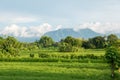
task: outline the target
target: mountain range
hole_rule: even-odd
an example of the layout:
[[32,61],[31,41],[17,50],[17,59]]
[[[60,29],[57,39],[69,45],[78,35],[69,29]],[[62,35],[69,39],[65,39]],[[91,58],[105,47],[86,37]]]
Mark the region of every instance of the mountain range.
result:
[[[67,28],[63,29],[60,29],[52,31],[47,32],[44,34],[42,35],[44,36],[48,36],[52,38],[53,40],[57,42],[61,40],[62,39],[63,39],[68,36],[73,36],[71,37],[86,39],[91,38],[97,36],[102,36],[111,34],[113,32],[110,32],[106,34],[104,34],[98,33],[88,28],[82,29],[77,30],[77,31],[71,28]],[[20,41],[25,42],[33,42],[40,39],[41,38],[37,36],[31,37],[21,37],[17,36],[16,38]],[[119,33],[116,34],[119,38],[120,34]]]
[[68,36],[71,36],[77,38],[81,38],[86,39],[91,38],[97,36],[101,36],[102,34],[95,32],[90,29],[86,28],[87,29],[81,29],[77,31],[73,30],[75,29],[68,28],[70,29],[66,28],[68,29],[60,29],[55,31],[51,31],[44,34],[44,36],[48,36],[52,38],[53,38],[54,41],[59,41],[64,38]]
[[[103,34],[98,33],[92,30],[87,28],[85,29],[80,29],[77,31],[73,30],[75,29],[70,28],[66,28],[64,29],[60,29],[53,31],[46,32],[43,36],[48,36],[52,38],[53,40],[57,42],[64,38],[68,36],[71,36],[77,38],[81,38],[86,39],[91,38],[97,36],[102,36]],[[36,40],[39,40],[41,38],[39,37],[17,37],[18,40],[25,42],[32,42]]]

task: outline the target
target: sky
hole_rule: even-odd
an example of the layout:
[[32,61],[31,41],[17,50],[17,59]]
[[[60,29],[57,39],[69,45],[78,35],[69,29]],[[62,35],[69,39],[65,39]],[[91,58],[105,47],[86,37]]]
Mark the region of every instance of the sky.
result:
[[37,36],[41,36],[46,32],[59,29],[62,28],[74,28],[74,30],[77,30],[83,28],[89,28],[97,32],[102,33],[106,33],[111,31],[116,32],[120,32],[119,29],[120,31],[120,0],[0,0],[0,34],[14,34],[15,36],[28,37]]

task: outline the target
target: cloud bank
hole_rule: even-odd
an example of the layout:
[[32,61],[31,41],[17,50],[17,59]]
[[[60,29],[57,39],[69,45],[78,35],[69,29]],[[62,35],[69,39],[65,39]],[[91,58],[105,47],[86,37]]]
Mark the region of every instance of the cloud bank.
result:
[[[3,28],[0,29],[0,34],[5,35],[10,35],[18,37],[39,37],[43,35],[45,33],[51,31],[57,30],[62,28],[66,28],[61,25],[55,26],[53,26],[47,23],[43,23],[43,24],[36,26],[28,26],[30,27],[25,26],[21,26],[14,24],[12,24]],[[80,25],[73,28],[76,32],[77,31],[80,29],[88,28],[96,32],[104,34],[109,33],[120,33],[120,24],[114,23],[103,23],[97,22],[95,23],[85,23]]]
[[75,27],[74,30],[76,30],[76,31],[80,29],[88,28],[96,32],[104,34],[107,33],[120,33],[120,24],[118,23],[104,23],[97,22],[93,23],[87,23],[81,24]]
[[20,26],[15,24],[13,24],[9,26],[3,27],[5,28],[0,29],[0,34],[5,35],[10,35],[18,37],[39,37],[43,35],[45,33],[51,31],[56,30],[61,28],[61,25],[56,26],[55,28],[49,24],[48,23],[44,23],[44,24],[37,26],[32,26],[28,27],[24,26]]

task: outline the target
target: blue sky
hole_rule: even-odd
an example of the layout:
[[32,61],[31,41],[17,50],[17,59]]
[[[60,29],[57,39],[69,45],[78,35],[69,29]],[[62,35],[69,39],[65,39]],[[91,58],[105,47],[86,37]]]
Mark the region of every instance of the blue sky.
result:
[[[99,23],[100,27],[99,28],[101,28],[101,25],[107,25],[108,23],[113,25],[118,25],[120,21],[120,0],[0,0],[0,26],[3,27],[14,25],[21,26],[27,26],[25,27],[34,26],[38,26],[46,23],[47,24],[48,24],[53,27],[51,28],[55,28],[58,26],[62,25],[62,28],[73,28],[77,26],[79,26],[78,28],[83,27],[78,25],[85,25],[87,22],[88,26],[85,26],[89,28],[90,25],[95,25]],[[97,29],[92,27],[91,29],[96,30],[98,29],[98,26]],[[118,29],[118,26],[116,26],[116,28],[114,29]],[[110,27],[112,27],[111,25]],[[104,30],[103,32],[105,32]]]

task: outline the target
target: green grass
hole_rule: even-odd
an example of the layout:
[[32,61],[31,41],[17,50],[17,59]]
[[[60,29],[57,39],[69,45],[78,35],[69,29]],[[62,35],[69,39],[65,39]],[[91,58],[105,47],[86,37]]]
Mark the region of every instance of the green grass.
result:
[[[69,58],[64,58],[60,57],[56,58],[51,57],[47,58],[40,58],[38,57],[38,53],[43,53],[51,55],[63,56],[67,55],[67,56],[72,54],[79,55],[85,55],[92,54],[96,56],[104,56],[105,52],[105,50],[101,49],[102,50],[94,49],[87,49],[89,50],[85,50],[78,52],[70,53],[72,52],[59,52],[55,51],[39,50],[31,50],[33,51],[24,50],[20,51],[20,56],[14,57],[10,57],[8,58],[7,56],[2,58],[0,58],[0,80],[112,80],[110,76],[111,73],[109,65],[105,62],[104,58],[99,58],[95,59],[87,58],[82,59],[74,58],[73,59]],[[116,79],[114,80],[120,80],[120,74],[117,70],[116,72]],[[29,53],[34,53],[35,55],[35,57],[33,58],[30,57]]]
[[[44,50],[44,51],[40,49],[36,49],[34,50],[30,50],[32,51],[26,50],[21,50],[20,52],[20,56],[15,57],[7,55],[5,56],[0,57],[0,61],[15,62],[13,61],[18,62],[43,62],[41,61],[46,62],[59,62],[57,61],[66,62],[96,62],[94,63],[99,62],[104,62],[104,58],[105,50],[101,49],[88,49],[86,50],[84,49],[79,52],[64,52],[50,51]],[[34,58],[30,57],[31,52],[33,55],[34,53]]]
[[78,52],[64,52],[52,51],[50,50],[51,51],[47,50],[43,49],[45,50],[37,49],[35,50],[30,50],[32,51],[28,50],[21,50],[20,53],[20,57],[27,57],[25,58],[29,57],[30,52],[31,53],[34,53],[36,58],[37,56],[38,58],[38,54],[41,53],[55,54],[74,54],[72,53],[80,55],[93,54],[96,56],[101,56],[102,54],[102,57],[105,53],[105,50],[103,49],[84,49]]
[[[0,80],[111,80],[110,75],[110,69],[108,65],[109,64],[103,63],[83,63],[73,62],[69,63],[65,62],[61,63],[63,62],[0,62]],[[118,78],[115,80],[120,80],[120,74],[118,73],[117,72]]]

